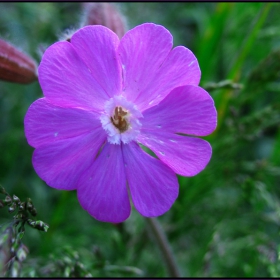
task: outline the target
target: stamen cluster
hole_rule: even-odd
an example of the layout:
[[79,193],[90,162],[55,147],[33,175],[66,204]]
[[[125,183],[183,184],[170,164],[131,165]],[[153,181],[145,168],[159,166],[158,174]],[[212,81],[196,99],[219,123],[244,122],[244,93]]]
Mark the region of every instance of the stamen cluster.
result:
[[127,116],[128,112],[123,110],[123,108],[121,107],[116,107],[114,112],[114,116],[110,118],[113,124],[121,133],[126,131],[128,129],[129,125],[125,116]]

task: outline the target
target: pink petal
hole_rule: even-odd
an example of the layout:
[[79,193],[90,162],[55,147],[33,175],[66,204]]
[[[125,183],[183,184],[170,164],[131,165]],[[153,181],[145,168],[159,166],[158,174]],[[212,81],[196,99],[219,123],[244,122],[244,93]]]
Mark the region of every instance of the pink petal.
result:
[[41,98],[34,102],[29,108],[24,120],[25,134],[29,144],[36,148],[41,145],[58,141],[94,131],[97,128],[101,126],[101,124],[95,113],[77,108],[68,108],[58,107],[47,102],[46,98]]
[[90,70],[79,56],[73,47],[69,42],[57,42],[48,48],[44,54],[40,65],[38,69],[39,75],[39,81],[45,96],[52,104],[64,107],[78,107],[99,112],[103,110],[104,102],[109,98],[107,94],[100,84],[95,79]]
[[107,137],[103,129],[99,128],[90,134],[86,134],[71,138],[58,141],[38,147],[34,152],[32,161],[35,170],[41,179],[42,179],[51,187],[59,189],[72,190],[77,188],[78,181],[84,173],[93,163],[96,155]]
[[121,40],[119,50],[123,71],[123,94],[128,100],[133,102],[144,89],[154,80],[155,74],[171,50],[173,38],[169,31],[162,26],[151,23],[147,23],[138,26],[127,32]]
[[97,26],[87,26],[81,29],[74,34],[71,39],[71,42],[76,51],[87,65],[96,81],[99,83],[106,92],[108,96],[112,97],[121,92],[122,79],[121,74],[121,63],[119,62],[119,58],[116,51],[119,44],[119,39],[117,35],[109,29],[103,26]]
[[169,94],[171,90],[177,87],[184,85],[198,85],[201,77],[201,72],[196,58],[192,52],[188,49],[182,46],[178,46],[171,51],[161,66],[157,70],[154,74],[153,78],[148,85],[142,89],[135,102],[140,110],[144,110],[157,104]]
[[100,221],[116,223],[122,222],[128,218],[130,214],[130,204],[128,194],[126,187],[126,181],[122,153],[120,145],[114,145],[107,143],[93,164],[79,182],[78,195],[79,201],[83,208],[91,214],[95,218]]
[[143,112],[144,117],[141,121],[143,129],[157,131],[161,133],[166,131],[176,133],[181,133],[199,136],[205,136],[211,133],[215,130],[217,123],[217,114],[212,97],[203,89],[197,86],[187,85],[189,86],[183,86],[176,88],[163,100],[157,105]]
[[133,202],[136,208],[143,216],[152,217],[158,216],[168,211],[178,196],[179,188],[177,177],[173,171],[159,160],[152,157],[143,151],[136,142],[132,142],[129,144],[123,145],[123,151],[124,161],[126,168],[126,174]]
[[193,176],[197,174],[203,170],[208,163],[210,159],[212,154],[212,150],[210,144],[206,141],[202,139],[178,135],[166,132],[160,131],[156,131],[142,130],[140,134],[137,139],[140,143],[149,148],[157,155],[159,159],[167,165],[176,173],[183,176]]

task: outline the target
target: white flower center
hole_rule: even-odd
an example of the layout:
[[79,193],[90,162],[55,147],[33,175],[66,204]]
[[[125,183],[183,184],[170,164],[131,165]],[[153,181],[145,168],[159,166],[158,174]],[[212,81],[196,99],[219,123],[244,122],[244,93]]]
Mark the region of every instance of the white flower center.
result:
[[104,107],[104,111],[100,118],[102,125],[103,129],[107,132],[108,136],[107,138],[109,143],[114,144],[119,144],[122,142],[125,144],[135,139],[140,132],[141,124],[139,118],[143,117],[141,113],[134,104],[128,101],[122,96],[115,96],[107,101]]

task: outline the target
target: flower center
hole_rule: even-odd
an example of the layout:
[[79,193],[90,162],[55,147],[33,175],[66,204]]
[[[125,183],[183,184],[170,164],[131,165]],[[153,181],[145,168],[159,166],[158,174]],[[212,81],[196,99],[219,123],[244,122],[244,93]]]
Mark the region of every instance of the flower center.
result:
[[104,111],[100,118],[102,125],[103,129],[107,132],[108,137],[107,138],[108,142],[112,144],[119,144],[122,142],[126,144],[135,139],[140,132],[141,124],[139,118],[143,117],[141,113],[133,103],[126,100],[123,96],[119,95],[120,96],[115,96],[106,102],[105,101]]
[[122,107],[116,107],[114,111],[114,115],[111,117],[111,121],[113,124],[121,133],[126,131],[128,129],[129,125],[127,120],[126,117],[128,113],[127,111],[124,111]]

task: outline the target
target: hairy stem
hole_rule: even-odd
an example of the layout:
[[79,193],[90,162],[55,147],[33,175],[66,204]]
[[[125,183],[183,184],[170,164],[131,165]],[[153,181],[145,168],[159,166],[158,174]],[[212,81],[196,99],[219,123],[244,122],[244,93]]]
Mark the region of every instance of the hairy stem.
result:
[[156,218],[146,218],[147,222],[150,228],[154,235],[160,249],[168,270],[171,277],[181,277],[181,275],[173,253],[171,247],[163,230],[160,224]]

